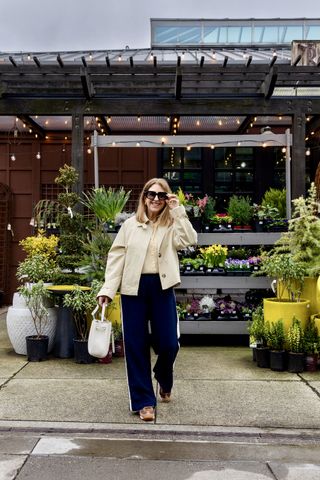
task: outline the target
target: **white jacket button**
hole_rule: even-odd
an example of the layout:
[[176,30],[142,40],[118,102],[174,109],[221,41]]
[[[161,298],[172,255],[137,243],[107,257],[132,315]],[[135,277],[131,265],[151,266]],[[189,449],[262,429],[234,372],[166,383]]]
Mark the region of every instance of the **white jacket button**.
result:
[[166,274],[162,274],[162,277],[165,278],[166,276]]

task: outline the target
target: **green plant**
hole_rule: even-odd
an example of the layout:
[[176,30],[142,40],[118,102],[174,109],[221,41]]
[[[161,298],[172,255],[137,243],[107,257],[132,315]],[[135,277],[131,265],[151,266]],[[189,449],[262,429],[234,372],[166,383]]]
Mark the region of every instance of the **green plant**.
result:
[[295,317],[293,317],[292,324],[287,331],[286,340],[288,347],[289,351],[295,353],[303,353],[304,349],[304,333],[301,324],[300,320]]
[[320,219],[318,215],[318,204],[315,184],[312,183],[305,199],[303,196],[293,200],[293,209],[292,218],[289,222],[289,230],[282,235],[279,243],[283,245],[287,245],[288,250],[292,253],[296,261],[301,262],[305,267],[307,276],[316,276],[320,274]]
[[43,331],[44,327],[47,322],[49,313],[45,303],[51,296],[49,291],[44,285],[42,281],[40,281],[31,285],[26,285],[19,288],[19,292],[22,294],[30,311],[33,322],[35,327],[37,339],[43,335]]
[[227,257],[228,248],[222,246],[218,244],[214,244],[204,248],[200,248],[201,257],[205,266],[210,268],[214,268],[223,267],[225,261]]
[[304,345],[305,353],[308,354],[317,354],[319,350],[319,334],[318,329],[315,323],[314,319],[310,319],[305,329],[304,334]]
[[115,341],[122,340],[123,336],[122,331],[122,327],[121,323],[115,322],[114,322],[112,326],[114,338]]
[[266,329],[264,319],[263,309],[262,304],[252,311],[252,319],[248,323],[248,331],[250,336],[250,340],[255,342],[258,345],[262,345],[262,346],[266,345]]
[[38,253],[27,258],[23,261],[18,266],[16,275],[19,281],[24,281],[31,282],[35,283],[40,281],[47,282],[51,282],[54,276],[58,271],[57,265],[54,259],[49,258]]
[[239,196],[233,195],[229,200],[227,211],[228,215],[232,217],[234,224],[239,225],[249,225],[253,217],[253,206],[251,205],[251,201],[249,197]]
[[78,338],[82,340],[87,340],[89,331],[88,314],[93,310],[96,305],[96,297],[92,291],[82,290],[79,285],[75,285],[73,290],[69,293],[65,294],[63,298],[63,306],[72,308],[73,317],[75,325]]
[[71,209],[79,202],[80,198],[78,194],[71,191],[72,187],[76,184],[79,178],[79,174],[74,167],[66,164],[59,169],[59,175],[55,179],[55,183],[56,183],[64,188],[64,192],[58,194],[58,202],[67,209],[72,217]]
[[214,198],[210,196],[207,196],[207,200],[203,211],[203,217],[205,221],[206,222],[210,223],[212,217],[216,214],[216,210],[215,208],[216,202]]
[[264,274],[269,277],[277,279],[277,298],[281,301],[286,290],[288,292],[290,301],[299,301],[300,299],[302,289],[305,275],[305,266],[300,262],[296,261],[292,254],[279,251],[275,247],[269,252],[263,252],[261,256],[262,261],[260,271],[258,274]]
[[82,278],[84,278],[90,282],[94,279],[101,281],[105,280],[104,279],[106,259],[109,251],[112,244],[112,240],[108,234],[104,230],[100,225],[96,229],[92,230],[87,233],[86,239],[83,243],[83,255],[78,265],[82,268]]
[[266,333],[267,345],[271,350],[275,351],[279,351],[284,350],[285,339],[285,335],[283,322],[281,318],[275,322],[269,324],[269,322],[266,322]]
[[102,187],[92,189],[88,194],[84,193],[82,202],[98,219],[101,223],[114,222],[116,217],[124,208],[130,196],[131,191],[126,192],[122,186],[119,190],[109,187],[107,191],[104,186]]
[[59,239],[56,235],[51,235],[48,237],[45,236],[43,231],[39,230],[37,236],[29,236],[19,242],[23,249],[30,257],[37,254],[42,255],[48,258],[54,259],[57,255],[57,252]]
[[280,218],[286,218],[286,191],[287,190],[283,189],[282,190],[274,188],[271,188],[267,191],[266,191],[262,199],[261,203],[263,207],[273,208],[277,209]]

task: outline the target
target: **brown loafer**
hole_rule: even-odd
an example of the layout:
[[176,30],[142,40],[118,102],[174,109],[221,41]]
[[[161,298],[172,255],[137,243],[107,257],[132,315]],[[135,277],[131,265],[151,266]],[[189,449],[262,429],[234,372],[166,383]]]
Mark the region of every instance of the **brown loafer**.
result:
[[155,411],[154,407],[150,406],[144,406],[139,412],[140,419],[144,421],[154,421],[155,419]]
[[162,388],[160,387],[159,393],[161,398],[161,401],[164,403],[169,403],[171,400],[171,392],[164,392]]

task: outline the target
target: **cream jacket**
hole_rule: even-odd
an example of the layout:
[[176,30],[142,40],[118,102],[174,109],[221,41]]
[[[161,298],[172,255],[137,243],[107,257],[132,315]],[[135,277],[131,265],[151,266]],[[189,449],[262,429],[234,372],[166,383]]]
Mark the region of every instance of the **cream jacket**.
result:
[[[126,220],[119,231],[108,254],[105,276],[105,282],[97,296],[106,296],[113,299],[120,286],[120,293],[135,296],[138,294],[138,290],[140,278],[149,242],[152,235],[153,228],[148,219],[143,223],[138,222],[135,216]],[[189,221],[184,206],[179,206],[169,211],[174,221],[170,227],[162,226],[158,227],[160,240],[158,253],[159,261],[159,273],[162,289],[167,289],[180,283],[180,274],[177,250],[182,249],[197,243],[197,234]]]

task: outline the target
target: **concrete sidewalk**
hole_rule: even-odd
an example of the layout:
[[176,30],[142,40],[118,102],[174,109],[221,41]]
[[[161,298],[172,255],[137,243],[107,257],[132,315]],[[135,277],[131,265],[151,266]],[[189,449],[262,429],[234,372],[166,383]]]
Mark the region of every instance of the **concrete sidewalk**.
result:
[[146,480],[153,477],[156,469],[158,480],[173,479],[214,480],[301,480],[320,480],[320,371],[314,374],[300,374],[278,373],[256,367],[248,347],[182,347],[176,363],[173,401],[169,404],[158,404],[155,424],[147,424],[129,412],[124,359],[116,359],[110,364],[77,365],[73,359],[59,359],[51,357],[48,361],[36,363],[27,361],[26,357],[14,354],[6,332],[5,309],[0,312],[0,480],[29,479],[77,479],[85,476],[98,480],[106,478],[116,470],[116,480],[133,479]]

